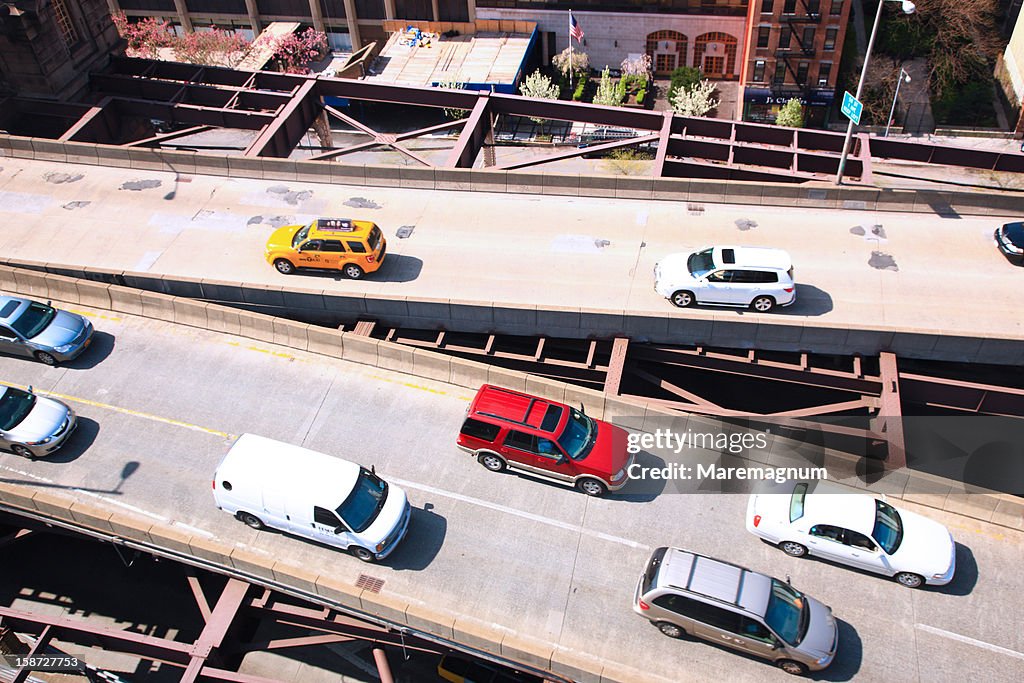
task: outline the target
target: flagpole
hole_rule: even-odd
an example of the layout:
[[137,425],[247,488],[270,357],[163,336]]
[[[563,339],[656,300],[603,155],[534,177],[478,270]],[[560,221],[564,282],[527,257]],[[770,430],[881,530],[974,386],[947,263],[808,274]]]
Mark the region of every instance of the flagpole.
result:
[[570,8],[569,13],[569,39],[568,39],[570,51],[569,69],[570,79],[570,100],[572,99],[574,91],[573,86],[573,67],[572,24],[572,11]]

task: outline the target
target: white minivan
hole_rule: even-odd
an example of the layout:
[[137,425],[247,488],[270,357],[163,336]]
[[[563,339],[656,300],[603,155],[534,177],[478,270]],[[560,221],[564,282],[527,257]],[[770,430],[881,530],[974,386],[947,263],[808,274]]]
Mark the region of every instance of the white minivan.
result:
[[243,434],[233,445],[216,470],[213,482],[214,499],[218,507],[254,529],[273,528],[347,550],[361,560],[369,562],[387,557],[404,537],[412,513],[405,492],[377,476],[375,472],[345,460],[252,434]]

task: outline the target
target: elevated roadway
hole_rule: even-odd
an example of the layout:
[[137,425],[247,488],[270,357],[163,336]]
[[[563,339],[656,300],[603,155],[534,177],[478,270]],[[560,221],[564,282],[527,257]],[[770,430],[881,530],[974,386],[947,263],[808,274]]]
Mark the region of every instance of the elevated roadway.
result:
[[[652,547],[678,544],[781,577],[790,574],[795,585],[831,605],[841,623],[839,656],[822,680],[909,681],[961,681],[967,672],[981,681],[1017,681],[1024,664],[1024,633],[1018,627],[1015,597],[1024,592],[1024,577],[1018,569],[1024,533],[938,510],[921,510],[950,527],[958,543],[958,574],[954,583],[944,589],[912,591],[887,580],[814,561],[796,561],[757,541],[742,528],[746,496],[648,491],[597,499],[514,475],[489,473],[453,446],[471,391],[460,387],[229,335],[101,310],[70,306],[93,319],[99,334],[89,352],[66,367],[50,368],[25,360],[0,356],[0,379],[63,399],[81,415],[81,426],[67,446],[50,459],[31,462],[0,453],[0,483],[26,491],[68,494],[95,508],[141,516],[180,535],[234,547],[255,563],[281,561],[306,568],[306,576],[353,586],[362,572],[384,581],[378,602],[422,605],[420,614],[455,613],[456,625],[483,623],[513,636],[551,643],[566,660],[598,662],[608,681],[790,680],[770,666],[703,643],[669,640],[629,610],[636,579]],[[362,462],[408,490],[414,510],[408,538],[385,563],[370,567],[345,554],[272,532],[255,532],[214,508],[209,486],[211,474],[235,436],[251,431]],[[109,251],[125,249],[127,238]]]
[[[194,278],[205,278],[364,295],[386,295],[575,309],[586,307],[653,315],[703,315],[699,312],[678,312],[652,290],[652,267],[664,254],[715,244],[732,243],[783,247],[793,254],[799,301],[769,318],[852,328],[884,325],[918,333],[1013,339],[1024,338],[1024,318],[1015,314],[1021,273],[995,249],[992,232],[1005,218],[953,216],[937,207],[935,215],[636,200],[620,200],[362,187],[200,176],[8,158],[0,160],[0,253],[9,258]],[[330,274],[280,275],[262,259],[265,240],[274,227],[323,215],[339,215],[372,219],[382,226],[389,241],[389,256],[382,270],[362,281],[347,281]],[[760,314],[726,309],[702,309],[723,320],[756,320]],[[414,229],[407,239],[396,238],[396,229],[405,225]]]

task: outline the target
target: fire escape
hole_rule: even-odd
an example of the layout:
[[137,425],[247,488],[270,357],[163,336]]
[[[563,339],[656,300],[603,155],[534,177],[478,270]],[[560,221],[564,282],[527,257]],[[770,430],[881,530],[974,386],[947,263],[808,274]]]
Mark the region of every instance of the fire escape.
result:
[[[785,72],[780,76],[777,70],[772,80],[772,96],[786,98],[797,97],[807,101],[816,87],[812,86],[809,67],[801,73],[799,66],[801,62],[810,63],[815,53],[814,41],[821,21],[820,0],[786,0],[779,36],[779,41],[775,56],[780,62],[785,64]],[[813,35],[806,35],[805,28],[814,28]],[[790,75],[792,82],[785,76],[786,72]]]

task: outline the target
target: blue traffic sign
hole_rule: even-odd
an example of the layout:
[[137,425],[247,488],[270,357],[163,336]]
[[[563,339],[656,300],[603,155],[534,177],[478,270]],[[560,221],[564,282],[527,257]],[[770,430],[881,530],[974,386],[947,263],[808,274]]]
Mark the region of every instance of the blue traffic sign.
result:
[[859,125],[863,109],[863,104],[851,94],[848,90],[844,95],[843,101],[841,107],[841,112],[847,117],[853,121],[853,123]]

